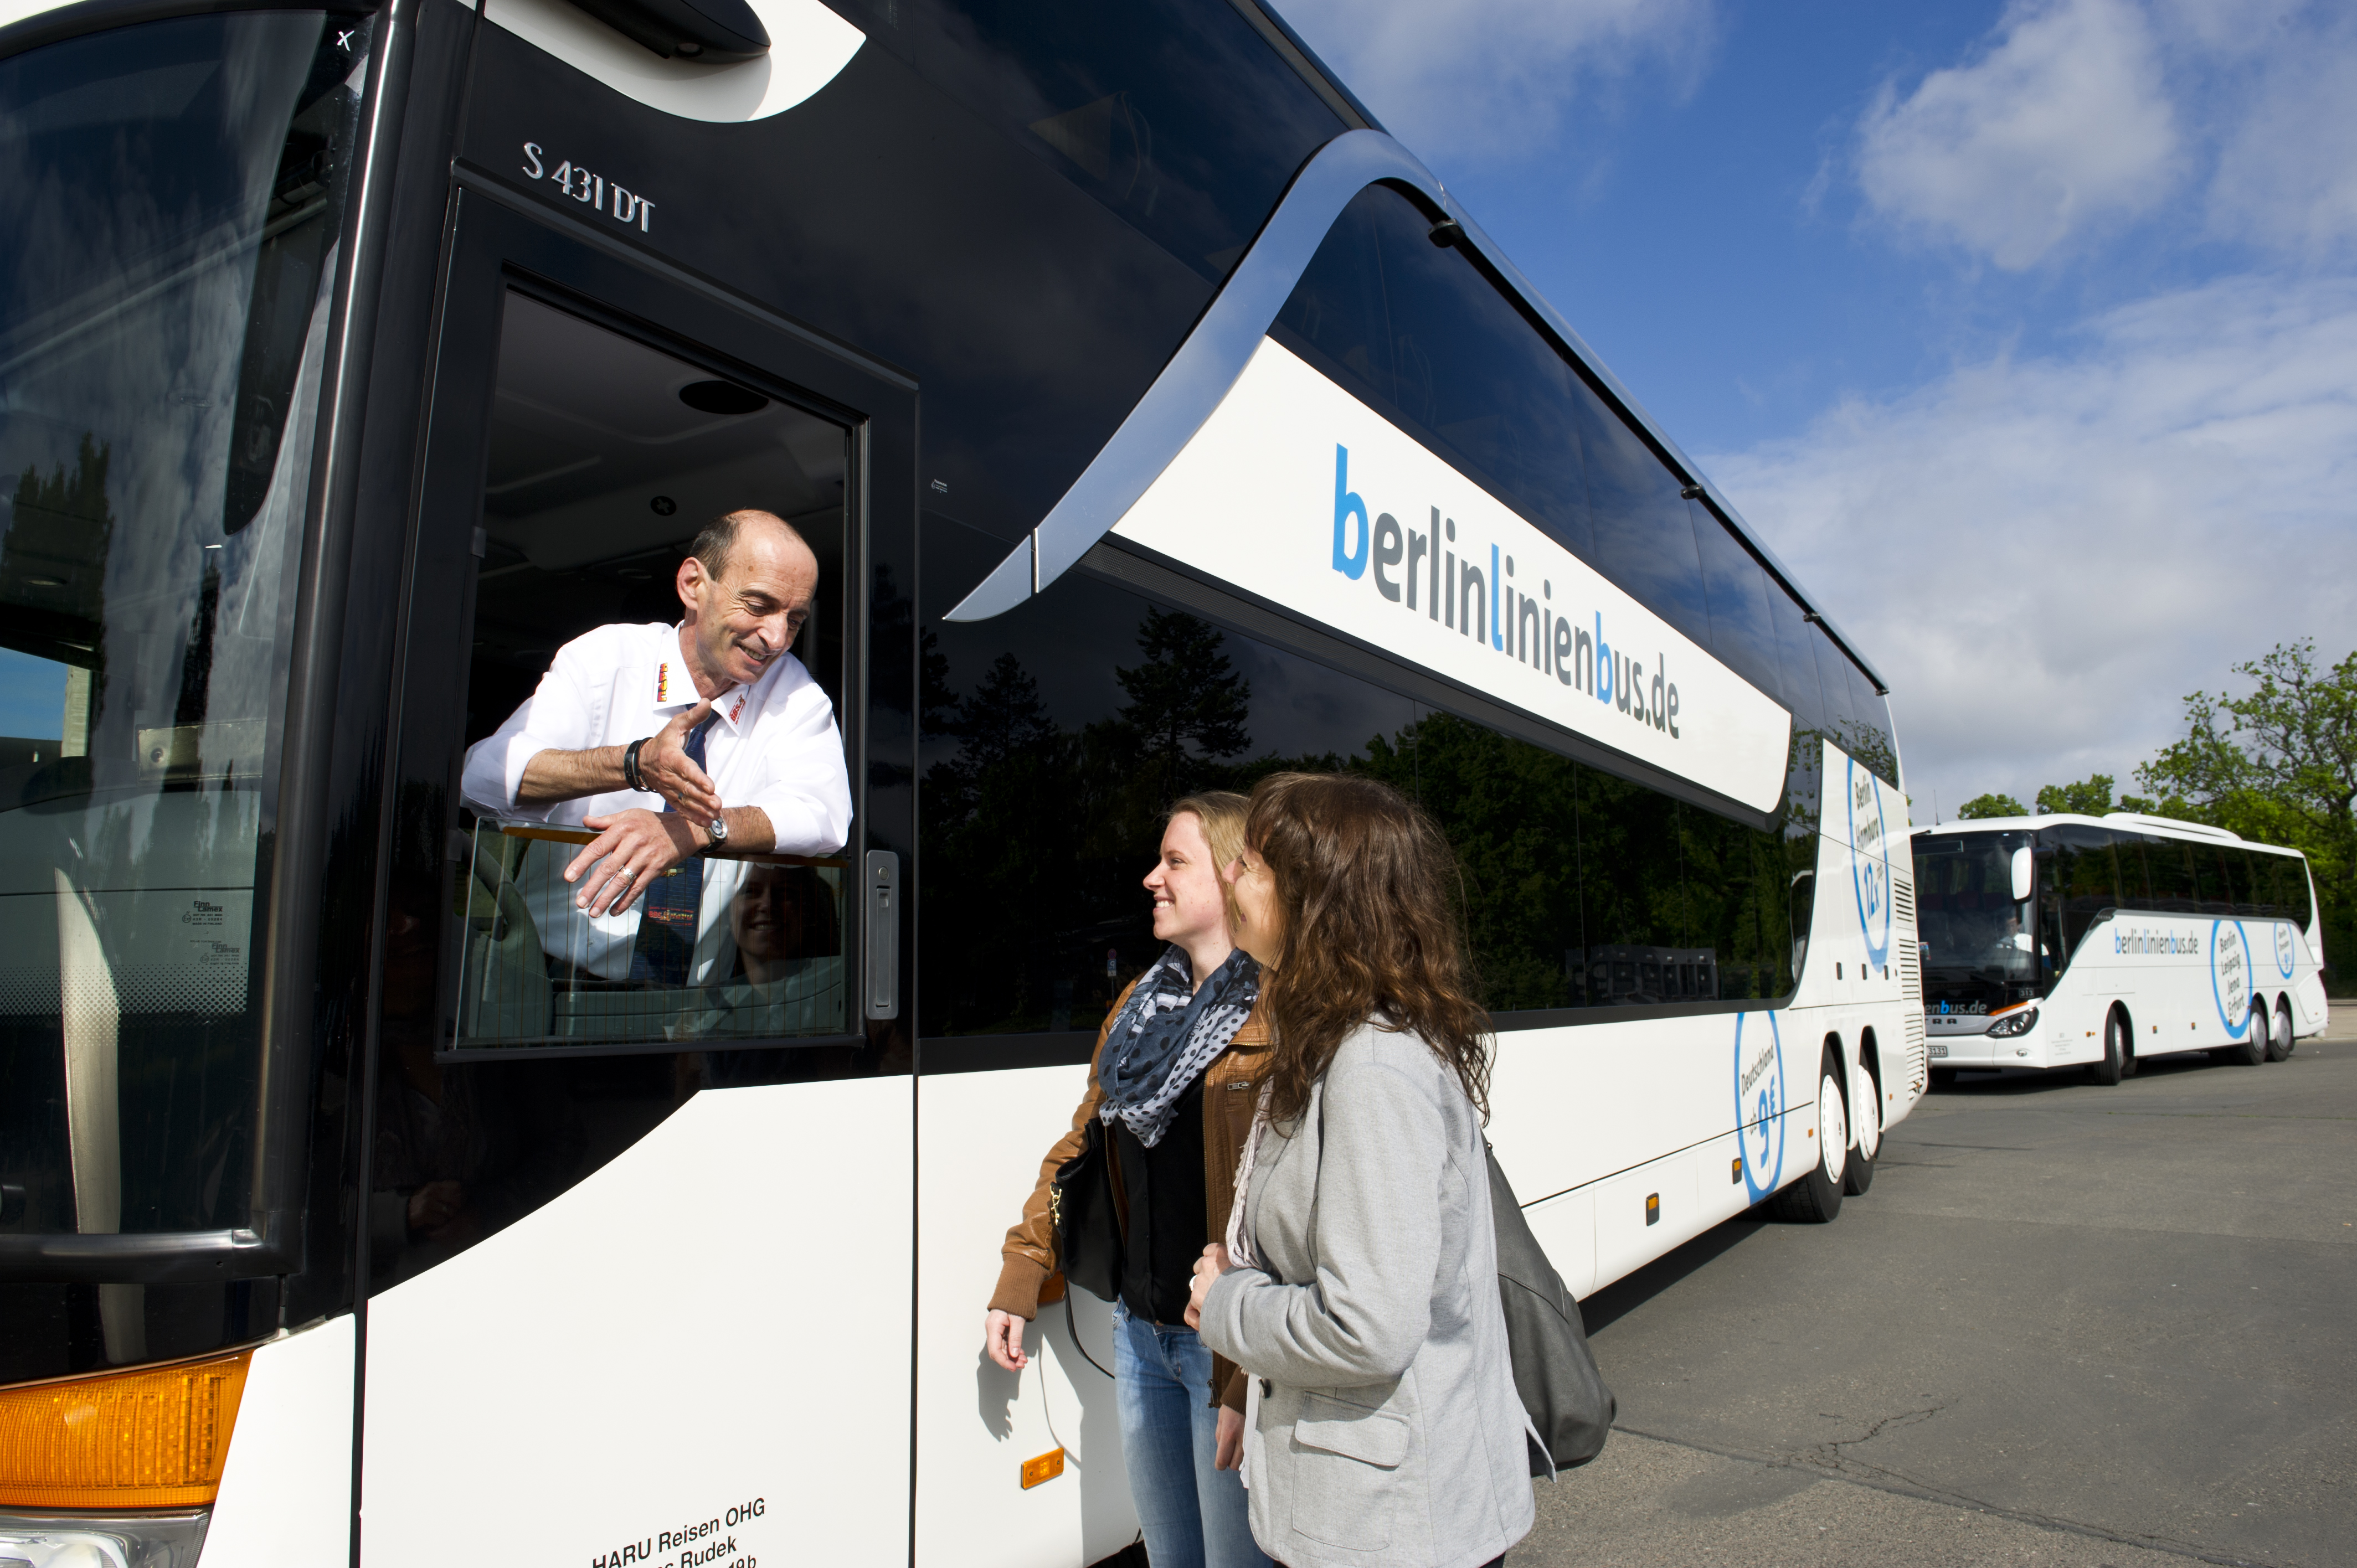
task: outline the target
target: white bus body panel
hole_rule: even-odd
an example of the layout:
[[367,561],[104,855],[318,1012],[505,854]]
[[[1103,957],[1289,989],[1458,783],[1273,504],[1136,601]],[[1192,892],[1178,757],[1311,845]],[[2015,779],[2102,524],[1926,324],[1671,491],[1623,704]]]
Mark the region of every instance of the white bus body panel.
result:
[[2278,998],[2291,1003],[2295,1037],[2313,1036],[2330,1021],[2319,969],[2308,935],[2290,920],[2222,918],[2125,909],[2092,929],[2049,995],[2039,1002],[2039,1022],[2023,1036],[1998,1039],[1978,1033],[1943,1036],[1942,1068],[2055,1069],[2098,1062],[2104,1057],[2104,1021],[2115,1002],[2127,1012],[2137,1059],[2235,1046],[2247,1033],[2252,1000],[2263,1001],[2271,1014]]
[[254,1349],[201,1555],[207,1568],[308,1568],[348,1561],[350,1546],[355,1318],[348,1314],[260,1346]]
[[903,1564],[907,1561],[912,1187],[910,1079],[900,1077],[704,1091],[572,1190],[471,1249],[372,1300],[368,1323],[361,1560],[367,1565],[644,1563]]
[[[1115,1553],[1138,1537],[1138,1525],[1123,1461],[1113,1382],[1074,1352],[1062,1303],[1043,1306],[1025,1339],[1033,1363],[1018,1376],[997,1368],[983,1352],[983,1318],[1000,1271],[1002,1241],[1037,1180],[1041,1159],[1067,1129],[1086,1089],[1088,1068],[1072,1066],[946,1074],[920,1078],[920,1287],[926,1304],[918,1329],[919,1413],[916,1562],[922,1568],[1023,1568],[1039,1563],[1088,1563]],[[1113,1364],[1110,1306],[1083,1292],[1071,1303],[1086,1352],[1109,1371]],[[1025,1489],[1020,1483],[1021,1464],[1060,1447],[1067,1454],[1062,1476]]]

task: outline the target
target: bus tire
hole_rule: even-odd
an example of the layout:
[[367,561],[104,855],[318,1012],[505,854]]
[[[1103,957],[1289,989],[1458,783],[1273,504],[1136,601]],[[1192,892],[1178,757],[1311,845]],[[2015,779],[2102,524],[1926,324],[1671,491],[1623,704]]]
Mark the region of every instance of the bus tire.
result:
[[2235,1065],[2260,1066],[2269,1059],[2268,1040],[2270,1032],[2267,1010],[2264,1003],[2255,1004],[2248,1017],[2245,1029],[2240,1040],[2227,1047],[2228,1059]]
[[1770,1200],[1770,1211],[1777,1219],[1803,1223],[1826,1223],[1837,1217],[1843,1201],[1848,1142],[1846,1098],[1842,1086],[1843,1072],[1838,1057],[1829,1049],[1822,1057],[1815,1142],[1820,1155],[1806,1176],[1778,1192]]
[[2090,1065],[2086,1069],[2087,1078],[2098,1086],[2116,1087],[2127,1074],[2126,1049],[2123,1043],[2125,1032],[2121,1012],[2115,1006],[2107,1016],[2104,1030],[2104,1055],[2100,1062]]
[[1863,1059],[1865,1051],[1872,1048],[1870,1044],[1863,1048],[1858,1076],[1866,1090],[1864,1102],[1851,1118],[1851,1141],[1845,1161],[1844,1189],[1846,1196],[1862,1196],[1871,1187],[1883,1133],[1879,1081]]
[[2282,1061],[2290,1058],[2296,1047],[2293,1015],[2287,997],[2278,996],[2276,1004],[2273,1032],[2270,1036],[2267,1054],[2271,1061]]

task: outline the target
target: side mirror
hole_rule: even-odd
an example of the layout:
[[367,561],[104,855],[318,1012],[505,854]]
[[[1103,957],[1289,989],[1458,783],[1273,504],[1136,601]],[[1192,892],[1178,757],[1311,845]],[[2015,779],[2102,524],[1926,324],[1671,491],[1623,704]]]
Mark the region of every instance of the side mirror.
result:
[[2034,862],[2032,849],[2022,847],[2014,851],[2011,859],[2011,891],[2013,898],[2017,903],[2029,899],[2034,890]]

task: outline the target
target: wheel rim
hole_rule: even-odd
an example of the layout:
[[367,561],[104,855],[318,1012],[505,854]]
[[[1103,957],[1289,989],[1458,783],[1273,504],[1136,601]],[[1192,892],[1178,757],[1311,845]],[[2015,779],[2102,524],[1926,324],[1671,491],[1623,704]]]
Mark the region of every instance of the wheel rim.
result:
[[1864,1157],[1870,1160],[1878,1155],[1881,1130],[1880,1101],[1877,1092],[1870,1092],[1857,1129],[1857,1145]]
[[1846,1112],[1839,1088],[1834,1077],[1828,1074],[1822,1078],[1819,1100],[1819,1120],[1822,1164],[1827,1177],[1837,1182],[1845,1173],[1848,1138]]

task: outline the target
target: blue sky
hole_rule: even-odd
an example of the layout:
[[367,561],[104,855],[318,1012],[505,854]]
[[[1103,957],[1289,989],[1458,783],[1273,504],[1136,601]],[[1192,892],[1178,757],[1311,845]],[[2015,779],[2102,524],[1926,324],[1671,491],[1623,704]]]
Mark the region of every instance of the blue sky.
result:
[[1286,0],[1286,15],[1394,132],[1417,150],[1859,641],[1889,681],[1919,819],[1989,788],[2018,794],[2100,769],[2122,778],[2174,734],[2185,693],[2235,685],[2229,666],[2299,635],[2336,660],[2357,641],[2357,6],[2296,0],[2081,0],[1906,5],[1732,0]]
[[0,736],[54,739],[61,737],[66,666],[10,650],[0,648]]

